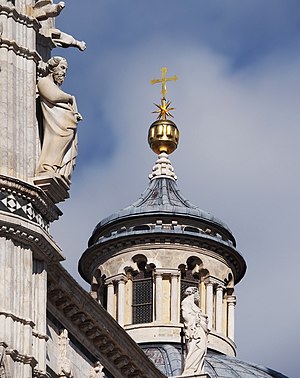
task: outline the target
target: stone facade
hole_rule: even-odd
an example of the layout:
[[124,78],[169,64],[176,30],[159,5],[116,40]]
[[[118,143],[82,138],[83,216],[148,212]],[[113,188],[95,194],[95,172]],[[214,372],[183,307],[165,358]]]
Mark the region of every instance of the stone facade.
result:
[[43,141],[36,104],[37,82],[38,78],[47,74],[47,62],[54,46],[74,46],[84,51],[84,43],[55,28],[54,19],[64,7],[64,3],[55,4],[50,0],[16,0],[12,1],[0,0],[0,101],[0,309],[0,378],[65,377],[83,378],[102,377],[164,377],[126,333],[96,301],[76,283],[59,264],[64,259],[62,252],[49,233],[49,224],[63,215],[55,204],[68,197],[69,182],[53,176],[48,180],[43,177],[36,178],[35,173]]

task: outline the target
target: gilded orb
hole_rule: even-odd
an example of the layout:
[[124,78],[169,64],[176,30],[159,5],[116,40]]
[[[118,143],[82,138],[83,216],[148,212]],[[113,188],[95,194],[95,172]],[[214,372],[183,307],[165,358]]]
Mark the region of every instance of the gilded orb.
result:
[[179,139],[179,131],[177,127],[174,122],[168,119],[161,119],[156,121],[150,126],[148,134],[148,142],[152,150],[157,154],[164,152],[168,154],[168,155],[172,153],[177,147]]

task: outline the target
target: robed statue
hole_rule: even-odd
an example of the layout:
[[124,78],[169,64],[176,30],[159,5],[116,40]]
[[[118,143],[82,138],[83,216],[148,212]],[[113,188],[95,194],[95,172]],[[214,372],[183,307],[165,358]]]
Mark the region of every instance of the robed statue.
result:
[[42,113],[41,152],[36,171],[36,175],[50,175],[59,176],[65,179],[69,184],[72,171],[74,167],[77,154],[77,124],[82,118],[77,109],[75,97],[59,89],[65,78],[68,66],[66,59],[59,57],[52,57],[47,63],[47,76],[40,79],[37,84],[39,95],[39,99]]
[[208,319],[197,304],[200,298],[198,289],[194,287],[190,287],[185,290],[186,297],[182,300],[181,307],[182,315],[184,323],[184,328],[186,351],[184,362],[184,366],[182,375],[194,375],[203,373],[204,365],[204,358],[206,354],[207,348],[208,324]]

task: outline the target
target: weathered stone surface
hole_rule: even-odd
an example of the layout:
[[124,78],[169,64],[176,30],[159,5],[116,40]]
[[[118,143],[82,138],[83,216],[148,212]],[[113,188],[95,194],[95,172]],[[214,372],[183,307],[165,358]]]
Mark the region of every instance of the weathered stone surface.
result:
[[[48,307],[50,312],[73,334],[84,347],[88,349],[93,356],[101,361],[104,366],[113,374],[115,378],[122,378],[135,376],[141,378],[158,377],[165,377],[155,367],[138,346],[114,320],[99,303],[98,303],[74,281],[74,279],[59,265],[53,265],[49,267],[48,276]],[[57,302],[61,298],[65,298],[65,308],[57,307]]]

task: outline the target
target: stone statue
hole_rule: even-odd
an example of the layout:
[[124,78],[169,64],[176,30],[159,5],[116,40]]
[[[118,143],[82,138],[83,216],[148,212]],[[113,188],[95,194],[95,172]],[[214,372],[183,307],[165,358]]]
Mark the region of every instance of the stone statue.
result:
[[89,376],[89,378],[104,378],[103,367],[99,361],[95,364],[95,365],[91,372]]
[[52,41],[54,42],[57,47],[61,47],[66,48],[71,47],[75,47],[82,51],[86,50],[86,43],[83,41],[76,40],[74,37],[55,28],[50,28],[49,30]]
[[208,322],[207,316],[202,311],[199,306],[195,302],[199,302],[199,292],[197,288],[193,287],[189,287],[184,291],[186,296],[181,303],[181,309],[184,322],[184,328],[186,348],[186,354],[184,362],[184,367],[182,375],[191,375],[203,373],[204,363],[204,358],[206,354],[207,348]]
[[65,2],[61,1],[57,4],[53,4],[53,0],[37,0],[33,8],[33,13],[34,17],[40,21],[46,20],[50,17],[55,17],[59,15],[62,10],[65,6]]
[[58,57],[52,57],[47,63],[48,75],[38,81],[38,89],[42,113],[42,120],[43,130],[41,155],[40,156],[36,171],[36,175],[57,175],[63,177],[69,183],[72,171],[74,167],[77,154],[77,124],[82,118],[77,109],[75,98],[73,96],[62,91],[60,87],[64,80],[67,70],[67,62],[64,58]]
[[84,41],[80,41],[74,38],[73,36],[61,31],[55,27],[55,17],[57,17],[65,7],[65,2],[61,1],[57,4],[53,4],[53,0],[37,0],[33,8],[33,15],[40,23],[41,27],[40,34],[48,38],[53,42],[56,47],[75,47],[82,51],[84,51],[86,47],[86,43]]
[[60,354],[59,357],[59,372],[58,377],[63,378],[71,378],[73,377],[73,373],[72,373],[70,361],[68,357],[68,349],[69,343],[68,332],[65,328],[60,332],[59,339],[59,343],[58,341]]

